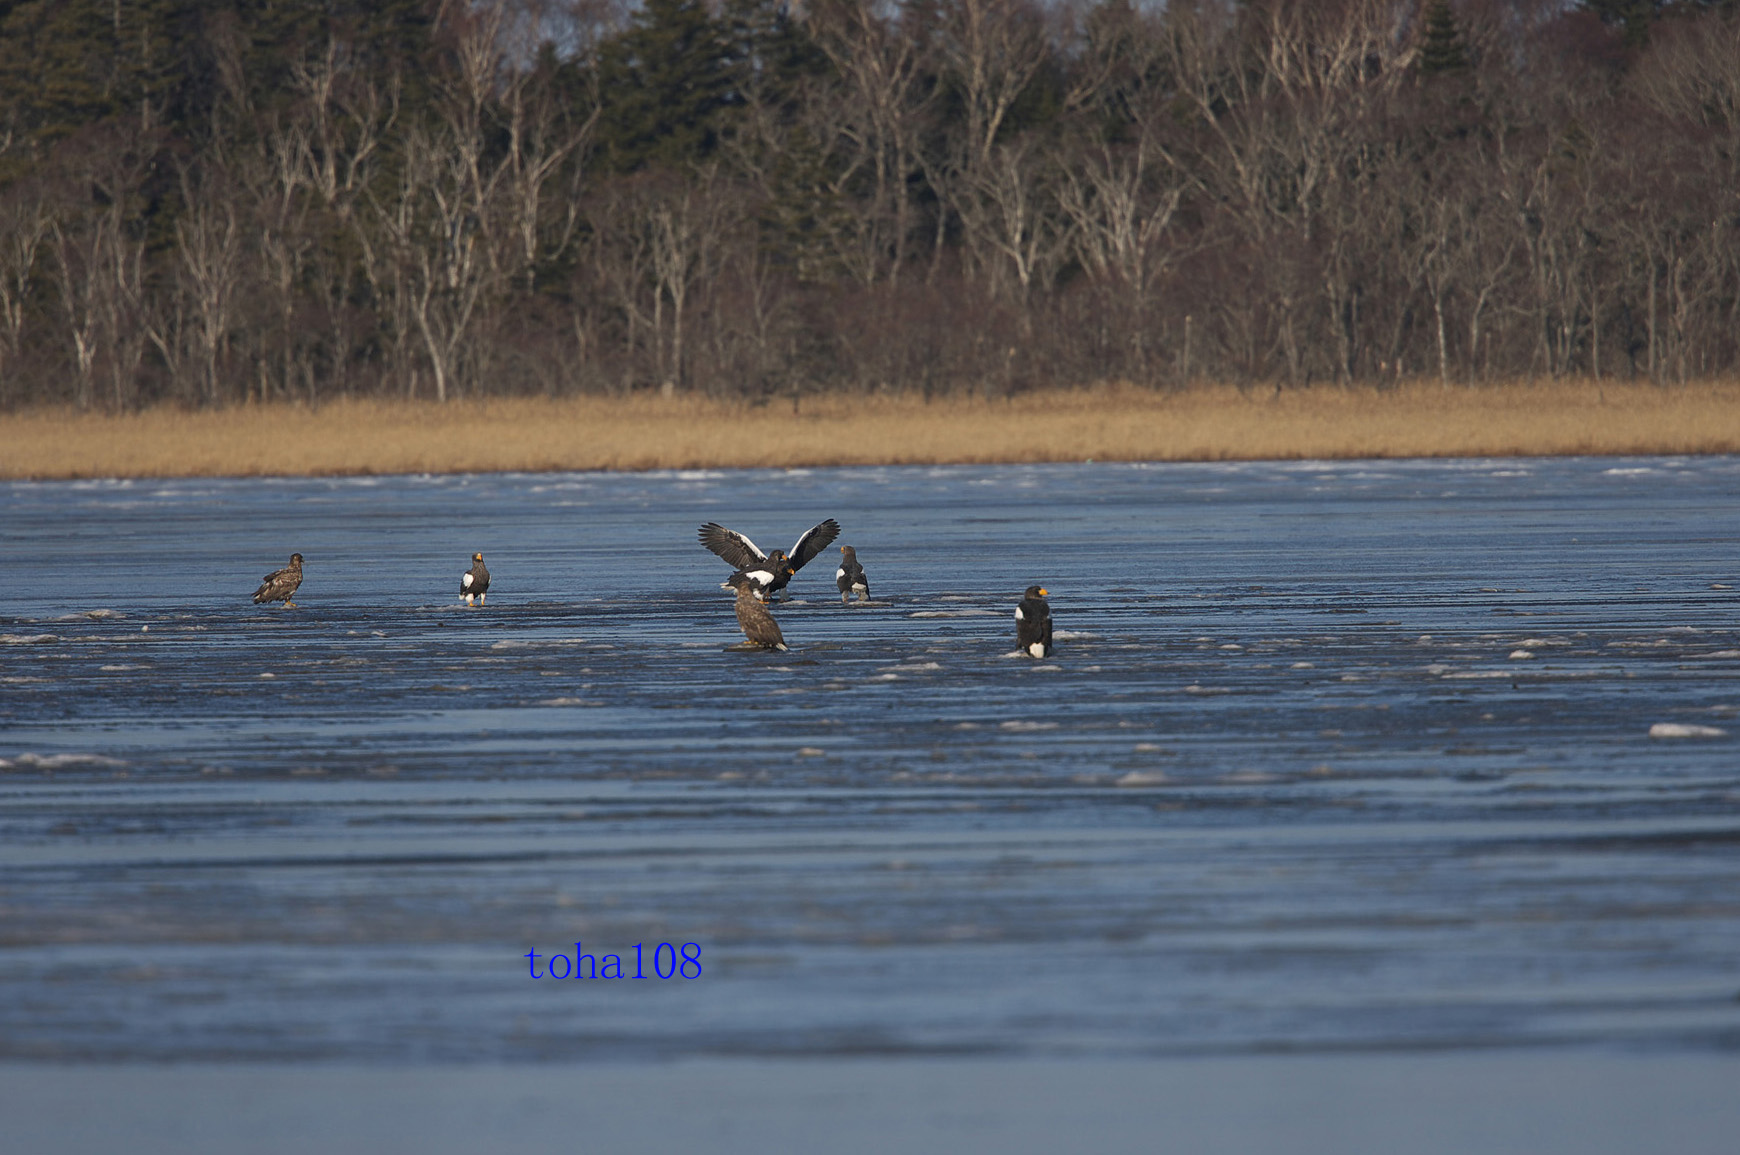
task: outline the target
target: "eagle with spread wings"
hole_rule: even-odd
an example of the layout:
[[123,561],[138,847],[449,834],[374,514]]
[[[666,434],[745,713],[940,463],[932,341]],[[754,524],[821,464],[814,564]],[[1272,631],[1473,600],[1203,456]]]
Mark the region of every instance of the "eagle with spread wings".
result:
[[815,557],[839,535],[841,527],[836,520],[829,518],[812,527],[799,537],[789,553],[776,549],[769,553],[763,551],[744,535],[713,522],[706,523],[699,530],[699,542],[732,566],[736,572],[725,585],[736,588],[739,579],[752,585],[756,595],[764,601],[785,587],[795,573]]

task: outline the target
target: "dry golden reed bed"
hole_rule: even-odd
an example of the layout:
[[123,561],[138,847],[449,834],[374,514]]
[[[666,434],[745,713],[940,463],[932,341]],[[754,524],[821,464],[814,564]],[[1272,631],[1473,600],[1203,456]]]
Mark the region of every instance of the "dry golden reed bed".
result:
[[297,405],[246,406],[209,412],[163,408],[117,416],[54,410],[0,415],[0,477],[9,479],[360,474],[418,472],[597,470],[869,464],[1607,454],[1704,454],[1740,452],[1740,382],[1664,386],[1557,381],[1473,387],[1415,383],[1384,390],[1317,386],[1296,390],[1205,386],[1167,394],[1122,387],[1032,393],[1009,400],[855,397],[782,399],[761,407],[683,397],[520,399],[454,403],[338,401],[313,409]]

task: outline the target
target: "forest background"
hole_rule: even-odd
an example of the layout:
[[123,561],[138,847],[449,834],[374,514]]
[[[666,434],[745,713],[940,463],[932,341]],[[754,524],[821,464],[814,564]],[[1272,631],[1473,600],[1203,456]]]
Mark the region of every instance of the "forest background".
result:
[[57,406],[114,412],[250,402],[651,394],[758,400],[828,394],[1007,395],[1106,382],[1167,389],[1196,381],[1294,386],[1569,378],[1667,383],[1732,378],[1740,352],[1740,16],[1735,1],[1554,0],[803,0],[444,0],[0,0],[0,410]]

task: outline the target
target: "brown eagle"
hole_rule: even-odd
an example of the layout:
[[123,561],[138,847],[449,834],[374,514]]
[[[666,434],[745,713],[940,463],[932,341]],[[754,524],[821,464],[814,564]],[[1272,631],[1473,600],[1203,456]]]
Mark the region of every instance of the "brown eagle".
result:
[[299,553],[292,553],[288,566],[265,575],[262,583],[253,595],[253,601],[258,604],[277,600],[283,602],[286,608],[295,608],[291,599],[299,586],[303,575],[303,556]]
[[735,611],[740,626],[751,644],[763,648],[783,651],[787,650],[780,628],[763,602],[757,598],[756,584],[749,580],[733,581],[736,589]]

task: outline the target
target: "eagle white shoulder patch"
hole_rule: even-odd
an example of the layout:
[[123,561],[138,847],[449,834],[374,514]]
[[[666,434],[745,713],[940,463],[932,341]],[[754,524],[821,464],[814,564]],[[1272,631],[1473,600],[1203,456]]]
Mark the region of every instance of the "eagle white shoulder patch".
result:
[[1017,607],[1014,612],[1014,618],[1019,621],[1025,621],[1025,616],[1021,608]]
[[468,588],[473,584],[474,578],[474,574],[467,572],[462,575],[462,586]]

